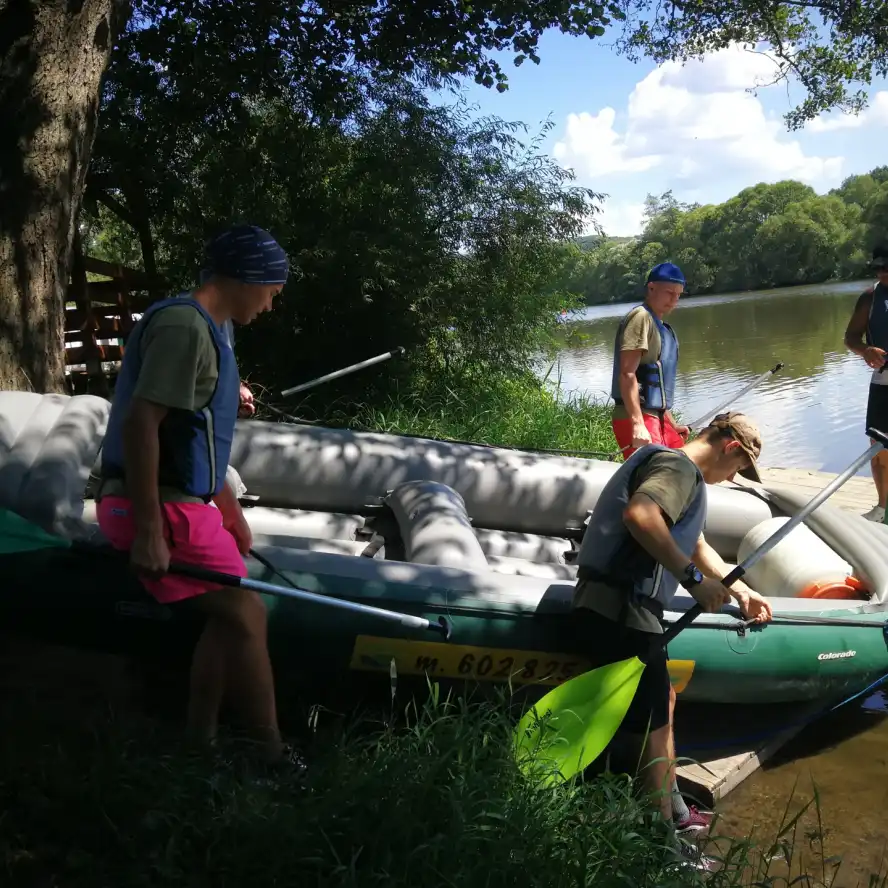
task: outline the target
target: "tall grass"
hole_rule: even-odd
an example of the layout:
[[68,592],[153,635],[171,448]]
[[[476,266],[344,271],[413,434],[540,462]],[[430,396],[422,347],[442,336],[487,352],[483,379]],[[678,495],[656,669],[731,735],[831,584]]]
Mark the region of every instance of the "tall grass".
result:
[[547,386],[529,374],[518,379],[476,374],[456,378],[423,380],[411,385],[409,390],[390,397],[381,404],[357,404],[331,411],[327,419],[335,424],[401,434],[410,434],[512,447],[612,453],[617,448],[610,424],[611,409],[607,404],[576,394],[565,395],[558,386]]
[[307,778],[261,779],[234,747],[224,744],[214,761],[185,754],[156,722],[91,713],[63,724],[43,707],[17,706],[7,698],[0,747],[0,883],[11,888],[161,888],[472,888],[677,888],[681,886],[835,886],[833,865],[798,881],[799,867],[774,858],[789,855],[803,810],[788,816],[778,838],[759,847],[752,840],[712,842],[725,864],[720,872],[707,876],[676,866],[665,839],[628,777],[611,774],[549,790],[524,779],[515,764],[505,703],[439,699],[434,689],[420,709],[409,706],[395,723],[369,729],[360,725],[320,742]]

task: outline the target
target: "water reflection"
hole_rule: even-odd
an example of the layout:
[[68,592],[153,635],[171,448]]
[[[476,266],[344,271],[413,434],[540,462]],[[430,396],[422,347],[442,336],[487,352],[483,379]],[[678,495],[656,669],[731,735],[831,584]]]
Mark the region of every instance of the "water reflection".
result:
[[806,865],[821,863],[819,843],[804,840],[823,830],[826,857],[841,856],[842,864],[832,888],[867,884],[871,873],[885,872],[887,833],[882,817],[888,803],[888,700],[884,691],[877,691],[861,703],[853,702],[807,727],[796,740],[786,745],[772,760],[733,791],[719,807],[721,815],[716,831],[720,835],[748,835],[751,831],[762,840],[774,837],[791,797],[793,814],[813,798],[815,786],[819,797],[820,818],[814,805],[802,817],[796,839]]
[[[764,435],[763,465],[800,467],[839,472],[867,443],[864,433],[866,391],[870,372],[862,361],[843,348],[843,333],[857,296],[869,281],[685,299],[670,318],[681,342],[680,373],[676,391],[678,409],[690,421],[711,407],[715,407],[780,360],[786,364],[782,370],[731,406],[754,415]],[[565,346],[553,371],[567,391],[583,391],[601,400],[609,397],[613,340],[619,320],[629,305],[591,307],[572,318],[566,333]],[[869,475],[868,466],[860,472]]]

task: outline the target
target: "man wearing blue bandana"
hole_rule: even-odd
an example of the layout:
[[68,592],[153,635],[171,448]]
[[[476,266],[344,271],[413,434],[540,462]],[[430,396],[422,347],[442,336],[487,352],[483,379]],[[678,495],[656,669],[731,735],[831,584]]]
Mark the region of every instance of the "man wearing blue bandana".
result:
[[681,269],[673,263],[665,262],[654,267],[648,275],[644,303],[634,308],[622,319],[615,336],[611,395],[615,403],[612,414],[612,427],[623,457],[627,459],[639,448],[652,443],[677,448],[684,446],[689,428],[675,424],[671,412],[673,404],[679,349],[677,337],[665,318],[676,308],[686,282]]
[[[248,418],[255,415],[256,408],[252,391],[247,382],[240,380],[238,418]],[[230,319],[221,328],[223,336],[230,348],[234,349],[234,328],[233,323]],[[200,282],[201,286],[212,274],[207,268],[203,268],[200,273]],[[184,292],[180,296],[190,297],[190,292]]]
[[232,321],[247,325],[260,313],[271,310],[274,297],[281,292],[289,271],[287,256],[269,233],[253,225],[238,225],[211,241],[206,248],[203,281],[194,292],[153,303],[131,331],[116,386],[104,444],[97,514],[101,530],[114,547],[127,551],[148,592],[161,603],[173,605],[188,599],[207,619],[192,659],[187,729],[193,740],[206,744],[215,738],[221,701],[228,696],[269,762],[292,761],[282,743],[278,726],[273,675],[267,647],[267,614],[258,594],[169,574],[170,559],[242,577],[247,575],[244,560],[252,545],[250,529],[226,475],[239,405],[240,376],[225,328]]

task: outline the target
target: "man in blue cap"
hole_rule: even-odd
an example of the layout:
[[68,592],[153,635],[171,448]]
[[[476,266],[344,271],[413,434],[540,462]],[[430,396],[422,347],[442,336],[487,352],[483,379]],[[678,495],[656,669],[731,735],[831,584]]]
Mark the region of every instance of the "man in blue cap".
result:
[[664,262],[654,267],[648,275],[644,302],[624,316],[616,332],[613,365],[611,396],[615,402],[612,414],[612,427],[619,446],[627,459],[639,448],[652,443],[678,448],[684,446],[689,428],[675,424],[671,412],[673,404],[679,349],[677,337],[665,319],[677,305],[686,283],[682,270],[674,263]]
[[272,307],[272,300],[282,289],[289,272],[287,256],[269,233],[253,225],[237,225],[207,244],[202,284],[192,293],[153,303],[131,331],[116,385],[103,451],[97,515],[101,530],[114,547],[130,552],[130,563],[141,575],[146,589],[159,602],[172,605],[189,599],[207,618],[192,659],[187,726],[191,738],[203,744],[215,738],[221,701],[227,696],[260,746],[266,761],[291,760],[282,743],[278,726],[273,675],[266,642],[267,614],[261,598],[252,591],[188,579],[168,572],[172,554],[174,560],[241,577],[247,576],[244,560],[252,545],[251,533],[233,489],[225,482],[239,404],[239,372],[224,326],[233,320],[244,325]]

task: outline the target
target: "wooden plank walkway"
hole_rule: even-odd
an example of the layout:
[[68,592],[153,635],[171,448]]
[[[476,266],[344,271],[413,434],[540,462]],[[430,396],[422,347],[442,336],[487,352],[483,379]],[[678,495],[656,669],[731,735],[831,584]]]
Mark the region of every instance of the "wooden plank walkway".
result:
[[[743,706],[731,708],[725,705],[686,704],[684,710],[679,702],[676,711],[676,729],[679,757],[688,763],[677,767],[677,777],[681,791],[698,805],[710,807],[742,783],[804,729],[804,722],[825,707],[823,700],[787,706],[748,707]],[[729,744],[732,738],[743,738],[751,735],[763,737],[758,743],[740,744],[713,749],[716,744]],[[690,738],[684,741],[683,734]]]
[[[728,710],[714,717],[711,710],[719,707],[686,704],[684,711],[679,698],[676,714],[677,741],[679,748],[690,746],[686,755],[697,763],[682,765],[676,771],[681,790],[706,806],[712,805],[739,785],[803,729],[797,726],[775,734],[757,743],[742,747],[705,751],[707,746],[728,738],[769,733],[769,724],[775,727],[804,720],[825,706],[822,701],[785,707],[776,716],[772,713],[754,713],[747,707],[737,707],[735,713]],[[811,470],[779,467],[769,468],[760,469],[764,484],[786,486],[803,492],[808,498],[813,497],[835,478],[835,474]],[[832,505],[847,511],[862,514],[877,504],[872,478],[855,476],[847,481],[829,500]],[[718,731],[711,737],[704,725],[718,725]],[[703,746],[696,755],[693,750],[693,741]],[[682,743],[682,732],[695,738]],[[740,716],[734,725],[734,714]]]
[[[806,469],[784,468],[766,468],[762,467],[760,471],[764,482],[768,484],[778,484],[798,489],[811,498],[818,493],[835,478],[835,474]],[[876,504],[875,488],[871,478],[862,476],[855,476],[850,479],[829,499],[829,503],[845,510],[863,514]]]

